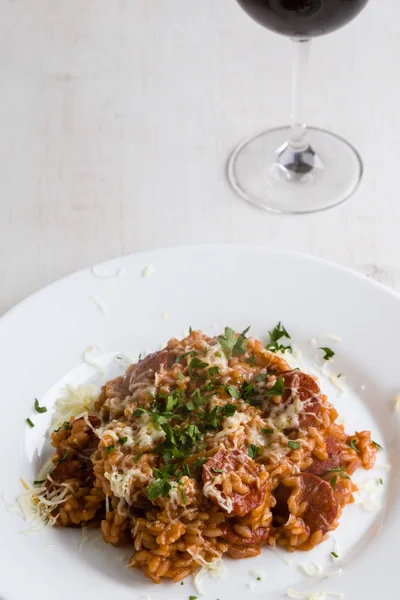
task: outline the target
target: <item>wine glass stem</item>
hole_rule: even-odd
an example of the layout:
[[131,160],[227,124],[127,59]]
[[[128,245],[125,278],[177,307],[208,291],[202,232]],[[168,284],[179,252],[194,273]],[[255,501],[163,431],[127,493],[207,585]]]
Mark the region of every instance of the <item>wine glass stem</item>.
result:
[[311,39],[301,39],[291,38],[292,50],[292,97],[291,120],[291,133],[289,143],[293,150],[304,151],[308,146],[306,141],[307,127],[301,120],[302,104],[304,97],[305,81],[311,43]]

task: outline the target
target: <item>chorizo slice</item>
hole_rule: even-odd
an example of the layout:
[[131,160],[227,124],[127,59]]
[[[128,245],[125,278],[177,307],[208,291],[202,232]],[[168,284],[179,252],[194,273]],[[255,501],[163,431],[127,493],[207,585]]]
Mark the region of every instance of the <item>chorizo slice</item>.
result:
[[260,479],[261,472],[265,473],[264,468],[253,461],[243,452],[239,450],[228,451],[223,448],[206,461],[202,469],[203,489],[204,496],[208,497],[224,511],[243,517],[255,508],[261,505],[266,493],[267,476]]
[[[326,481],[315,475],[310,473],[301,473],[287,479],[288,485],[285,485],[285,478],[275,491],[276,506],[272,510],[275,526],[283,525],[287,520],[289,516],[289,505],[291,496],[299,490],[300,492],[296,499],[298,507],[304,503],[306,507],[295,516],[301,517],[309,530],[311,535],[320,529],[324,534],[330,530],[336,519],[338,514],[338,506],[332,486]],[[296,480],[294,488],[292,484],[294,479],[298,479]]]
[[[278,404],[269,402],[265,410],[266,416],[274,417],[274,413],[280,413],[280,407],[283,411],[286,406],[291,405],[297,398],[304,404],[299,415],[299,426],[302,428],[309,428],[315,423],[316,415],[320,412],[321,406],[321,394],[319,386],[313,377],[298,370],[293,370],[280,372],[278,375],[284,380],[284,391]],[[284,432],[288,433],[297,428],[291,427]]]
[[312,474],[320,476],[324,475],[328,472],[340,467],[342,450],[343,450],[341,442],[335,438],[329,435],[326,440],[326,451],[328,455],[328,459],[324,460],[317,459],[316,457],[313,457],[313,461],[309,467],[305,471]]

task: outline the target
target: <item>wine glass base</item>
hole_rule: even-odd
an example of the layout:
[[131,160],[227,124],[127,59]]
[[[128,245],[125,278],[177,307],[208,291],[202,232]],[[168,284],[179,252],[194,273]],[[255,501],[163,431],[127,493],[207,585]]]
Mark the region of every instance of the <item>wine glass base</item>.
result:
[[267,130],[242,142],[233,152],[228,163],[228,178],[233,188],[243,199],[264,210],[282,213],[308,213],[328,209],[345,201],[356,191],[360,184],[363,172],[363,164],[360,156],[356,149],[340,136],[318,128],[308,127],[307,141],[315,152],[315,166],[309,173],[294,173],[281,166],[278,159],[290,135],[290,127],[286,126]]

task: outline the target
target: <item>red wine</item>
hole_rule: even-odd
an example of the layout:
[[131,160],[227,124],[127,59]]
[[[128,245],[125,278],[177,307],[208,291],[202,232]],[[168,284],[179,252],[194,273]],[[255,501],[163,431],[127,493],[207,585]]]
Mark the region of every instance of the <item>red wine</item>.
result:
[[241,7],[255,20],[260,24],[278,33],[292,37],[301,38],[307,38],[329,33],[343,26],[353,19],[367,4],[368,0],[237,0]]

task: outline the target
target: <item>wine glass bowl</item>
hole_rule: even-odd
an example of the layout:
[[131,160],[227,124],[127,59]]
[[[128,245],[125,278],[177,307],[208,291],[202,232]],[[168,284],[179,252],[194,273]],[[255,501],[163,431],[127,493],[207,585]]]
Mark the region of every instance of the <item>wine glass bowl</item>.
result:
[[305,38],[314,37],[330,33],[340,28],[355,18],[368,2],[368,0],[269,0],[265,1],[255,0],[236,0],[245,12],[261,25],[277,33],[291,37],[300,37]]
[[306,128],[300,116],[300,101],[302,97],[311,38],[336,30],[355,18],[366,5],[369,0],[237,0],[238,4],[258,23],[273,31],[290,37],[292,41],[293,61],[291,125],[263,131],[252,138],[240,143],[231,156],[228,165],[228,177],[233,188],[242,198],[261,208],[276,212],[303,213],[323,210],[339,204],[351,196],[359,186],[363,171],[362,159],[356,149],[341,137],[333,133],[314,127]]

